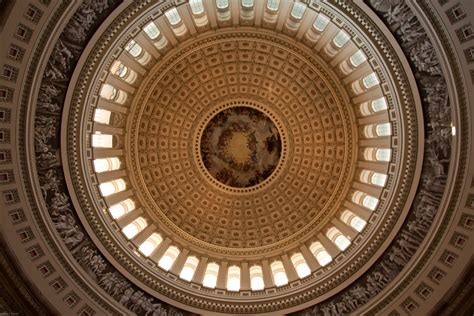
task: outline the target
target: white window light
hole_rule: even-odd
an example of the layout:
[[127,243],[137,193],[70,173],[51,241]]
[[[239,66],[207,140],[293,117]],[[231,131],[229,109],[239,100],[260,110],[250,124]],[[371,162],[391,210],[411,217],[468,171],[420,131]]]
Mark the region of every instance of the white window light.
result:
[[99,173],[104,172],[111,171],[119,169],[121,164],[119,159],[117,157],[113,157],[111,158],[107,158],[95,159],[93,162],[95,172]]
[[299,278],[303,278],[311,274],[311,271],[308,265],[307,265],[306,261],[301,253],[295,253],[291,258],[291,260],[299,277]]
[[117,179],[108,182],[102,183],[99,186],[102,196],[106,197],[111,195],[125,190],[126,189],[126,185],[124,180],[122,179]]
[[160,30],[159,30],[154,22],[150,22],[150,23],[146,25],[143,29],[143,30],[148,37],[153,40],[159,37],[160,33]]
[[361,49],[358,50],[358,51],[351,56],[349,60],[353,67],[357,67],[366,61],[367,59],[366,55],[365,55]]
[[163,240],[163,239],[160,234],[156,233],[154,233],[144,241],[139,247],[139,251],[144,255],[147,257],[151,255],[156,248],[160,245]]
[[391,149],[377,149],[376,152],[376,160],[379,161],[390,161],[391,159]]
[[120,202],[116,204],[111,206],[109,209],[109,211],[111,215],[114,219],[117,219],[135,209],[135,204],[131,199],[127,199],[125,200]]
[[116,75],[121,78],[123,78],[127,75],[128,71],[128,67],[127,67],[119,61],[117,59],[112,65],[110,69],[111,73],[115,74]]
[[350,223],[350,227],[351,226],[359,232],[361,232],[365,226],[366,225],[366,221],[357,216],[355,216],[351,219]]
[[232,291],[239,291],[240,289],[240,268],[236,266],[232,266],[228,268],[227,279],[227,290]]
[[180,274],[180,278],[187,281],[191,281],[197,268],[199,261],[196,257],[192,256],[189,256],[186,261]]
[[225,9],[229,7],[229,1],[227,0],[216,0],[216,5],[218,9]]
[[279,287],[280,286],[286,285],[288,283],[288,279],[283,265],[281,261],[276,261],[271,264],[271,269],[275,286]]
[[113,99],[116,95],[117,91],[114,87],[109,84],[104,84],[101,89],[100,94],[100,96],[108,100],[109,100]]
[[96,133],[92,135],[92,147],[99,148],[112,148],[113,146],[113,135],[107,134],[101,134],[100,132],[96,132]]
[[180,252],[178,248],[174,246],[170,246],[162,257],[158,263],[158,267],[159,265],[163,270],[167,271],[171,268],[174,263]]
[[315,21],[313,24],[314,28],[319,32],[323,32],[326,28],[329,23],[330,19],[326,16],[325,15],[320,13],[315,20]]
[[343,251],[344,250],[351,244],[350,240],[340,232],[337,228],[333,227],[328,230],[327,235],[327,236],[331,241],[335,243],[338,248]]
[[251,267],[249,272],[250,272],[251,288],[254,292],[255,291],[263,290],[264,288],[263,272],[261,266],[256,265]]
[[291,16],[296,19],[301,19],[303,16],[307,7],[304,3],[299,2],[295,2],[293,5],[293,7],[291,12]]
[[377,198],[368,195],[366,196],[365,196],[362,202],[362,205],[367,208],[371,210],[375,210],[377,206],[379,201]]
[[204,11],[204,7],[202,1],[203,0],[190,0],[189,3],[193,14],[197,15],[198,14],[202,14]]
[[319,241],[312,243],[309,248],[313,255],[321,266],[325,266],[326,265],[332,261],[332,258]]
[[209,263],[207,266],[203,281],[203,286],[206,287],[211,288],[215,288],[217,282],[217,278],[219,269],[219,265],[215,263]]
[[166,16],[171,25],[175,25],[181,22],[181,18],[176,8],[171,8],[165,12],[165,16]]
[[372,101],[371,104],[372,110],[375,112],[377,112],[388,109],[387,104],[385,97],[382,97]]
[[376,135],[379,136],[389,136],[392,134],[391,129],[391,124],[389,123],[384,123],[380,124],[377,124],[376,127]]
[[340,30],[335,37],[334,36],[333,42],[336,47],[341,48],[349,41],[350,37],[345,31],[341,30]]
[[374,172],[371,178],[371,184],[372,184],[383,187],[385,184],[387,179],[387,175],[385,174],[378,173]]
[[135,40],[131,40],[125,47],[125,50],[129,52],[133,57],[137,57],[142,53],[143,49]]
[[139,217],[122,229],[123,234],[130,240],[134,237],[148,225],[146,221],[143,217]]
[[105,124],[109,124],[110,122],[111,115],[111,111],[106,110],[102,109],[96,109],[94,113],[94,121],[100,123]]
[[377,85],[380,83],[378,78],[376,74],[374,72],[364,77],[362,81],[365,88],[368,89]]
[[241,0],[242,6],[246,8],[250,8],[253,7],[254,3],[254,0]]
[[267,0],[267,8],[272,11],[277,11],[279,8],[280,0]]

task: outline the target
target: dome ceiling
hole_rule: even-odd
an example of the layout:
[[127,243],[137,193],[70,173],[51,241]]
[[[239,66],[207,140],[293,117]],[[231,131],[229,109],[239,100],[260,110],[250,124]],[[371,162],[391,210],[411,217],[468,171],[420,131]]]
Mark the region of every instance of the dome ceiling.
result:
[[[26,145],[23,168],[32,174],[30,204],[38,203],[36,219],[45,221],[41,232],[56,251],[64,252],[65,262],[81,272],[74,278],[87,281],[79,287],[99,290],[103,308],[109,313],[166,314],[231,314],[289,313],[333,315],[355,312],[380,313],[403,283],[404,274],[424,267],[415,260],[419,251],[429,254],[428,240],[444,234],[440,219],[455,216],[448,202],[457,203],[464,167],[465,138],[456,139],[459,114],[464,110],[462,100],[452,101],[435,48],[411,7],[400,1],[374,1],[367,3],[312,1],[193,0],[155,3],[107,1],[82,3],[42,57],[48,62],[33,90],[38,92],[34,111],[25,116],[35,125],[31,148]],[[444,263],[460,256],[444,250]],[[468,236],[458,233],[454,245],[467,242]],[[403,308],[416,308],[416,302],[410,296]]]

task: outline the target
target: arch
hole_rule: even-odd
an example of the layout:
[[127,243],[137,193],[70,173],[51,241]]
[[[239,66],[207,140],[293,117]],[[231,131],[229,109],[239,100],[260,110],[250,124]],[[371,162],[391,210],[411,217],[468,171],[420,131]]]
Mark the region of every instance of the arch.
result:
[[112,64],[110,68],[110,72],[115,75],[117,76],[126,82],[130,84],[133,84],[136,80],[138,76],[136,72],[123,64],[123,63],[117,60],[112,63]]
[[266,7],[268,10],[273,11],[277,11],[279,10],[280,0],[267,0]]
[[353,213],[352,211],[348,210],[344,210],[340,217],[341,221],[350,226],[359,232],[361,232],[366,225],[366,221],[361,218]]
[[378,77],[375,72],[372,72],[372,73],[366,76],[362,79],[363,86],[367,89],[369,89],[379,84],[380,82]]
[[100,95],[103,98],[109,101],[111,101],[115,102],[119,104],[124,104],[127,98],[127,93],[121,90],[116,88],[109,84],[103,84],[101,88]]
[[204,13],[205,12],[202,0],[190,0],[189,2],[190,8],[191,6],[191,11],[193,15],[199,15]]
[[106,158],[96,159],[93,161],[94,167],[95,172],[99,173],[111,171],[120,169],[121,164],[120,159],[116,157],[112,157],[110,158]]
[[350,35],[345,32],[346,31],[340,30],[333,39],[332,43],[338,48],[342,48],[350,39]]
[[217,9],[228,9],[229,7],[229,1],[227,0],[216,0],[216,5]]
[[164,35],[163,36],[161,32],[154,22],[149,22],[144,28],[143,26],[143,30],[147,37],[153,42],[154,46],[158,49],[162,49],[166,47],[168,43],[168,41]]
[[311,274],[311,271],[309,267],[306,262],[306,261],[301,253],[296,253],[291,256],[291,260],[299,278],[303,278]]
[[175,26],[179,24],[182,20],[180,15],[176,8],[172,7],[174,8],[168,9],[170,10],[165,11],[165,15],[167,19],[172,26]]
[[355,68],[364,63],[367,59],[367,58],[362,49],[358,49],[349,59],[349,60],[352,66]]
[[134,40],[130,40],[125,47],[125,50],[140,63],[140,64],[145,65],[151,60],[151,55],[147,52]]
[[331,227],[327,232],[326,234],[329,239],[342,251],[344,251],[351,243],[348,237],[344,236],[337,228],[333,227]]
[[125,200],[120,202],[109,207],[109,213],[111,214],[112,218],[117,219],[130,212],[134,210],[135,208],[135,204],[131,199],[127,199]]
[[99,184],[99,188],[101,193],[104,197],[112,195],[125,190],[126,188],[126,184],[124,180],[122,179],[116,179],[111,181]]
[[263,290],[265,286],[264,284],[263,273],[262,267],[258,265],[254,265],[250,267],[249,275],[250,273],[251,290],[256,291]]
[[288,284],[288,279],[282,262],[280,261],[275,261],[271,264],[271,268],[273,279],[275,286],[279,287]]
[[254,5],[254,0],[241,0],[241,3],[242,7],[247,8],[252,8]]
[[186,261],[183,267],[179,276],[182,279],[187,281],[191,281],[197,268],[199,261],[199,259],[194,256],[189,256],[186,260]]
[[321,266],[324,266],[328,264],[332,261],[332,257],[330,255],[322,245],[319,241],[316,241],[311,244],[309,248],[311,252]]
[[316,17],[316,18],[313,24],[313,28],[318,32],[322,33],[326,28],[328,25],[330,21],[329,17],[321,13]]
[[180,252],[178,248],[174,246],[170,246],[166,251],[164,255],[161,258],[158,263],[158,266],[162,268],[163,270],[167,271],[172,267]]
[[216,288],[215,287],[217,283],[217,279],[219,270],[219,265],[216,263],[212,262],[207,265],[206,270],[204,275],[203,284],[204,287],[212,288]]
[[295,19],[297,20],[301,20],[303,17],[307,7],[307,5],[301,2],[294,2],[290,15]]
[[239,291],[240,289],[240,283],[241,271],[240,267],[236,266],[231,266],[228,268],[227,275],[227,290],[230,291]]
[[147,221],[142,217],[138,217],[133,221],[122,229],[122,233],[124,234],[127,239],[131,239],[134,237],[147,226]]
[[139,247],[139,251],[144,255],[147,257],[151,255],[156,248],[160,245],[163,240],[162,236],[154,231]]

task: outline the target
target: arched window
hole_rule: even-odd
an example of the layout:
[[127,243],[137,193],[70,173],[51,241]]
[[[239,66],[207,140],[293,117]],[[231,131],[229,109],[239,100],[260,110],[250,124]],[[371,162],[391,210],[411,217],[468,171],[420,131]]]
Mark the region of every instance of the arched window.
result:
[[255,265],[251,267],[250,268],[250,274],[251,288],[254,292],[255,291],[263,290],[264,288],[263,272],[261,266]]
[[240,289],[240,268],[236,266],[232,266],[228,268],[227,279],[227,290],[232,291],[239,291]]
[[324,266],[328,264],[332,261],[332,258],[319,241],[312,243],[309,248],[313,255],[321,266]]
[[209,263],[207,266],[204,276],[203,282],[203,286],[206,287],[211,288],[215,288],[217,281],[218,274],[219,270],[219,265],[215,263]]
[[125,47],[125,50],[129,52],[133,57],[138,57],[143,52],[143,48],[134,40],[130,40]]
[[366,55],[365,55],[361,49],[360,48],[357,52],[352,55],[349,59],[353,67],[357,67],[366,61],[367,59]]
[[291,14],[292,17],[299,20],[300,19],[304,16],[305,11],[307,7],[306,4],[305,4],[301,2],[294,2],[292,9]]
[[366,225],[366,221],[362,219],[349,210],[345,210],[341,215],[340,217],[342,222],[352,227],[359,232],[361,232],[365,226]]
[[370,183],[381,187],[385,186],[386,180],[387,180],[387,176],[388,175],[384,174],[373,172],[372,176],[371,177]]
[[376,99],[371,102],[371,106],[373,111],[375,112],[379,112],[387,109],[387,105],[385,97],[381,97],[381,98]]
[[111,157],[113,158],[108,158],[96,159],[93,161],[94,167],[95,172],[99,173],[104,172],[111,171],[119,169],[121,164],[119,159],[116,157]]
[[204,13],[204,7],[202,1],[203,0],[190,0],[189,2],[191,9],[192,13],[196,15],[198,15]]
[[127,199],[123,201],[111,206],[109,209],[111,216],[115,219],[119,218],[129,212],[135,209],[135,204],[131,199]]
[[173,26],[178,24],[181,22],[181,18],[176,8],[171,8],[165,12],[165,15],[171,25],[173,25]]
[[92,135],[92,147],[99,148],[112,148],[113,146],[113,135],[107,134],[101,134],[100,132],[96,132],[96,133]]
[[199,261],[196,257],[192,256],[189,256],[186,261],[180,274],[180,278],[187,281],[191,281],[197,268]]
[[345,31],[341,30],[340,30],[335,37],[334,36],[333,42],[336,47],[341,48],[349,41],[350,37]]
[[391,124],[389,123],[384,123],[380,124],[377,124],[376,127],[376,135],[379,136],[389,136],[392,134],[391,129]]
[[376,160],[379,161],[390,161],[391,159],[391,149],[377,149],[376,152]]
[[111,111],[106,110],[102,109],[96,109],[94,113],[94,121],[100,123],[105,124],[109,124],[110,122],[111,115]]
[[150,23],[146,25],[143,29],[143,30],[148,37],[153,40],[157,39],[160,35],[160,30],[159,30],[154,22],[150,22]]
[[246,8],[250,8],[253,7],[254,3],[254,0],[241,0],[242,7]]
[[174,246],[170,246],[166,251],[165,253],[159,261],[158,264],[163,270],[167,271],[171,268],[174,263],[180,252],[178,248]]
[[135,82],[135,81],[137,77],[137,73],[127,67],[122,63],[120,61],[116,60],[112,65],[110,69],[110,72],[127,82],[131,84],[131,83]]
[[139,217],[122,229],[123,234],[128,238],[126,239],[131,239],[134,237],[148,225],[146,221],[143,217]]
[[267,0],[267,9],[271,10],[272,11],[277,11],[279,8],[280,0]]
[[296,253],[291,256],[291,260],[299,277],[303,278],[311,274],[311,271],[304,258],[302,254],[300,253]]
[[330,19],[326,16],[324,14],[320,13],[315,20],[313,24],[313,26],[317,32],[323,32],[326,28],[329,23]]
[[377,206],[379,201],[377,198],[367,195],[366,195],[363,200],[362,205],[367,208],[371,210],[375,210]]
[[146,239],[139,247],[139,251],[144,255],[147,257],[151,255],[156,248],[160,245],[163,240],[163,239],[160,234],[156,233],[154,233]]
[[216,5],[218,9],[225,9],[229,7],[229,1],[227,0],[216,0]]
[[279,287],[280,286],[286,285],[288,283],[288,279],[282,262],[280,261],[276,261],[271,264],[271,269],[275,286]]
[[122,104],[126,101],[127,97],[127,93],[123,91],[115,88],[109,84],[104,84],[101,89],[100,96],[105,99],[111,101],[118,102],[116,103]]
[[125,190],[126,186],[125,181],[122,179],[118,179],[100,184],[99,187],[101,194],[105,197],[122,191]]
[[363,84],[366,89],[368,89],[375,86],[379,84],[380,82],[377,75],[373,72],[362,79]]
[[337,228],[333,227],[328,230],[328,231],[326,235],[341,251],[345,250],[350,244],[351,243],[349,239],[340,232]]

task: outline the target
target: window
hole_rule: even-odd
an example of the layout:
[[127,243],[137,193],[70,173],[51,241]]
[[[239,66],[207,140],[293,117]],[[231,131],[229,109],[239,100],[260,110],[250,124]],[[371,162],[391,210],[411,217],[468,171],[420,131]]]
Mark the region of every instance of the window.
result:
[[110,111],[102,109],[96,109],[94,115],[94,121],[100,123],[104,124],[108,124],[110,123],[111,113]]
[[167,271],[171,268],[178,256],[180,252],[178,248],[174,246],[170,246],[166,251],[165,253],[158,263],[159,266],[166,271]]
[[171,8],[171,9],[165,12],[165,16],[166,16],[170,24],[174,26],[175,25],[179,24],[181,22],[181,18],[176,8]]
[[227,290],[232,291],[239,291],[240,289],[240,268],[236,266],[232,266],[228,268],[227,279]]
[[314,24],[313,22],[313,27],[319,32],[323,32],[326,28],[329,23],[330,19],[326,16],[325,15],[320,13],[315,20]]
[[250,274],[251,288],[254,292],[255,291],[263,290],[264,288],[263,272],[261,266],[255,265],[250,268]]
[[351,56],[349,60],[353,67],[357,67],[363,63],[368,59],[360,48],[358,51]]
[[345,31],[341,30],[340,30],[335,37],[334,36],[333,42],[336,47],[341,48],[349,41],[350,37]]
[[180,278],[187,281],[191,281],[197,268],[199,261],[196,257],[192,256],[189,256],[186,261],[180,274]]
[[245,8],[249,8],[253,7],[254,3],[254,0],[241,0],[242,6]]
[[119,61],[115,61],[112,65],[110,69],[110,72],[127,82],[129,83],[133,83],[137,77],[137,73],[129,68]]
[[100,184],[99,186],[102,196],[106,197],[111,195],[125,190],[126,188],[126,184],[124,180],[122,179],[117,179],[111,181]]
[[123,201],[111,206],[109,209],[109,211],[111,215],[114,219],[117,219],[135,209],[135,204],[131,199],[127,199]]
[[391,149],[377,149],[376,152],[376,160],[381,161],[390,161],[391,159]]
[[391,124],[389,123],[383,123],[381,124],[377,124],[376,127],[376,135],[379,136],[390,136],[391,134]]
[[119,159],[115,157],[111,158],[95,159],[93,162],[95,172],[99,173],[104,172],[111,171],[119,169],[121,164]]
[[143,50],[141,46],[133,40],[132,40],[125,46],[125,50],[129,52],[133,57],[137,57],[141,54]]
[[227,0],[216,0],[216,5],[218,9],[225,9],[229,7],[229,1]]
[[309,248],[312,253],[318,262],[321,266],[324,266],[328,264],[332,261],[332,258],[319,241],[312,243]]
[[303,278],[311,274],[311,271],[304,258],[302,254],[301,253],[297,253],[292,256],[291,255],[291,260],[299,277]]
[[350,244],[351,243],[349,239],[340,232],[337,228],[333,227],[328,230],[328,231],[326,235],[341,251],[345,250]]
[[100,96],[105,99],[110,101],[114,101],[120,104],[122,104],[126,101],[127,97],[127,94],[123,91],[115,88],[109,84],[104,84],[101,89]]
[[123,234],[128,238],[126,239],[131,239],[134,237],[148,225],[146,221],[143,217],[139,217],[122,229]]
[[365,226],[367,222],[349,210],[345,210],[341,215],[340,217],[342,222],[352,227],[359,232],[361,232]]
[[279,8],[280,0],[267,0],[267,8],[272,11],[277,11]]
[[363,200],[362,205],[367,208],[374,211],[377,206],[379,201],[377,198],[367,195],[366,195]]
[[217,282],[217,278],[219,269],[219,265],[215,263],[209,263],[207,266],[204,276],[203,282],[203,286],[206,287],[211,288],[215,288]]
[[293,5],[292,11],[291,12],[291,16],[296,19],[300,19],[302,18],[304,14],[306,9],[306,5],[303,3],[299,2],[295,2]]
[[378,173],[374,172],[372,175],[370,183],[375,185],[383,187],[385,184],[387,179],[387,175],[385,174]]
[[385,97],[382,97],[372,101],[371,104],[372,110],[375,112],[379,112],[387,109],[387,105]]
[[162,239],[161,235],[157,233],[154,233],[144,241],[139,247],[139,251],[144,255],[147,257],[151,255],[155,249],[159,246],[163,239]]
[[203,0],[190,0],[189,3],[193,14],[198,15],[198,14],[202,14],[204,11],[204,7],[202,1]]
[[92,147],[99,148],[112,148],[113,146],[113,135],[105,134],[101,134],[100,132],[96,132],[96,134],[93,134],[92,137]]
[[288,279],[283,265],[281,261],[276,261],[271,264],[271,269],[275,286],[279,287],[280,286],[286,285],[288,283]]
[[154,22],[150,22],[150,23],[146,25],[143,29],[143,30],[148,37],[153,40],[159,37],[160,33],[159,29],[157,27]]
[[378,78],[376,74],[374,72],[370,74],[362,79],[363,84],[366,89],[368,89],[377,85],[380,83]]

